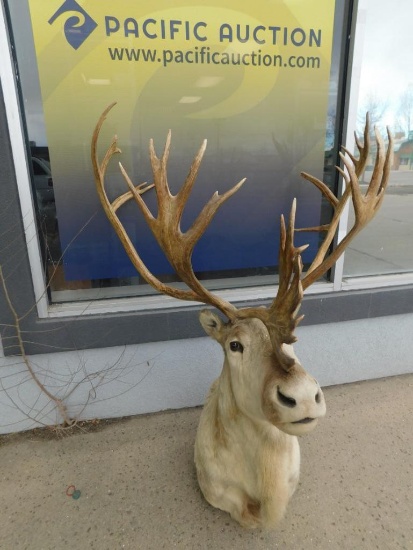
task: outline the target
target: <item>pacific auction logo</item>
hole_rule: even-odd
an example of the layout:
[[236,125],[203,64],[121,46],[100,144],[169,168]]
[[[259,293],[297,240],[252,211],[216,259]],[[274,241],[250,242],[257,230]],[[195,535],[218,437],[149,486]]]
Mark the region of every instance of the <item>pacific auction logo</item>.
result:
[[64,31],[66,39],[70,45],[76,50],[80,47],[96,28],[97,24],[87,12],[74,0],[66,0],[63,4],[48,21],[49,24],[53,24],[59,17],[69,15],[64,24]]

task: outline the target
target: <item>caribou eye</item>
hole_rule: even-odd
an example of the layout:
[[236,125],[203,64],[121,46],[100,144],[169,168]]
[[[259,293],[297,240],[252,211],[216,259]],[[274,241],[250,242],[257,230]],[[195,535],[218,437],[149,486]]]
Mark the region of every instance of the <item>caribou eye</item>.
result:
[[242,353],[244,348],[243,347],[241,343],[237,341],[233,341],[231,342],[230,343],[230,347],[231,351],[235,352],[239,352]]

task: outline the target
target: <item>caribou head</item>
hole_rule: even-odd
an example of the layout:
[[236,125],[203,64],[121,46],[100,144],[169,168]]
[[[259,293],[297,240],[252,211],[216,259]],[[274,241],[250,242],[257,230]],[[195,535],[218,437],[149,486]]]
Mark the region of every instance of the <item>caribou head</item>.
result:
[[269,422],[284,432],[293,435],[302,435],[311,431],[317,425],[317,419],[325,414],[326,408],[323,394],[317,381],[302,368],[291,345],[285,343],[274,349],[267,326],[257,317],[237,318],[225,323],[213,311],[203,310],[200,314],[200,321],[206,333],[221,344],[225,355],[224,370],[227,370],[231,384],[227,387],[231,391],[235,407],[256,422]]
[[[172,136],[169,131],[162,157],[158,158],[151,139],[149,149],[154,184],[135,186],[120,162],[120,168],[129,190],[113,201],[109,201],[104,184],[106,168],[113,155],[120,152],[115,135],[102,161],[98,159],[97,145],[100,129],[113,103],[101,115],[92,137],[92,161],[97,191],[104,210],[134,266],[144,279],[158,291],[178,299],[201,302],[219,310],[225,316],[226,321],[211,310],[201,310],[200,321],[205,331],[223,347],[225,358],[222,373],[211,389],[201,416],[195,448],[195,459],[199,482],[205,497],[212,505],[227,511],[245,527],[274,526],[282,515],[298,480],[299,452],[295,436],[310,432],[326,411],[324,397],[317,381],[304,370],[294,352],[292,345],[296,340],[294,332],[302,317],[298,313],[305,289],[329,270],[353,238],[375,215],[383,200],[392,160],[392,140],[390,132],[387,153],[381,135],[376,131],[377,154],[372,178],[366,192],[362,193],[357,179],[365,167],[369,152],[369,126],[367,117],[363,144],[356,138],[359,155],[358,160],[345,148],[340,155],[345,169],[337,168],[344,178],[347,187],[338,199],[323,182],[305,173],[301,175],[317,187],[334,209],[329,225],[299,230],[324,232],[325,237],[309,269],[303,274],[301,255],[306,246],[295,247],[294,242],[296,204],[294,199],[287,224],[281,215],[279,258],[279,281],[277,294],[268,307],[237,308],[203,286],[194,273],[191,263],[193,249],[217,211],[244,184],[243,179],[224,194],[215,193],[186,232],[181,231],[181,220],[184,208],[195,181],[206,147],[205,139],[192,163],[182,188],[175,196],[170,193],[167,177],[167,164]],[[147,269],[118,217],[117,210],[131,198],[135,201],[169,262],[189,289],[183,290],[163,283]],[[343,209],[350,197],[355,211],[354,225],[343,240],[330,252]],[[157,195],[158,215],[154,217],[141,195],[153,186]]]

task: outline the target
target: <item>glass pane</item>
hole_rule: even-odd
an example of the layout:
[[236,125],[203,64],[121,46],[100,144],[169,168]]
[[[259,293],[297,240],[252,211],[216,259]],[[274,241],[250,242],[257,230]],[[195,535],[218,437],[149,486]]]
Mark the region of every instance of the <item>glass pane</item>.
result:
[[[108,117],[101,134],[98,152],[102,158],[114,134],[118,134],[122,162],[134,184],[153,180],[147,149],[151,137],[160,156],[168,129],[173,131],[168,177],[172,193],[177,193],[187,174],[193,158],[203,139],[208,137],[208,149],[182,220],[182,230],[188,229],[216,189],[222,194],[245,176],[248,182],[220,209],[193,252],[193,264],[198,277],[214,288],[275,283],[280,213],[288,213],[293,197],[298,199],[297,227],[319,226],[331,215],[316,189],[298,177],[302,169],[336,187],[333,167],[337,153],[337,108],[339,98],[345,2],[326,0],[302,3],[277,0],[270,5],[264,0],[240,7],[236,0],[223,0],[215,8],[181,1],[121,1],[107,14],[104,2],[83,7],[74,0],[24,0],[8,4],[20,76],[28,136],[33,162],[33,189],[53,302],[152,293],[141,276],[136,273],[101,208],[94,185],[90,156],[90,144],[93,128],[102,110],[115,99],[119,103]],[[119,211],[119,217],[147,266],[162,280],[172,282],[177,279],[134,203],[128,201]],[[106,184],[111,200],[128,189],[114,159],[108,167]],[[311,243],[302,260],[308,264],[316,253],[319,243],[318,233],[298,233],[296,244]],[[155,192],[148,191],[144,197],[154,216],[157,212]]]
[[[359,7],[365,15],[364,43],[361,64],[361,74],[358,113],[359,131],[366,111],[370,112],[371,121],[379,126],[384,137],[386,124],[390,127],[395,139],[395,155],[387,192],[381,209],[373,221],[352,243],[346,253],[344,265],[344,275],[355,276],[401,273],[413,270],[413,118],[413,51],[411,47],[411,20],[413,16],[413,3],[406,1],[397,3],[397,9],[389,9],[389,3],[383,0],[362,0]],[[363,189],[371,179],[373,159],[365,172],[362,182]],[[389,36],[390,29],[392,39],[378,40],[377,37]],[[364,14],[360,21],[364,27]],[[354,220],[351,215],[349,224]]]

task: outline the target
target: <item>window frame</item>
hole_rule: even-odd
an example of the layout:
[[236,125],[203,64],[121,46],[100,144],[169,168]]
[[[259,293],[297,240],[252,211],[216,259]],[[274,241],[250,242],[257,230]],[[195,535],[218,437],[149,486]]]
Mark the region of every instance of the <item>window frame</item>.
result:
[[[48,304],[47,289],[41,262],[41,253],[36,231],[27,148],[13,61],[13,52],[8,37],[8,27],[2,0],[0,14],[0,29],[7,31],[0,34],[0,51],[10,53],[0,57],[0,161],[3,184],[0,188],[0,204],[8,206],[2,218],[0,231],[12,227],[16,251],[15,261],[10,265],[4,252],[0,249],[0,265],[4,265],[4,275],[7,282],[7,291],[14,309],[10,309],[4,292],[0,297],[0,322],[4,328],[2,335],[5,356],[19,353],[19,337],[23,338],[26,354],[32,354],[133,344],[199,337],[205,335],[197,321],[198,312],[204,305],[178,301],[164,296],[156,296],[63,304]],[[413,313],[413,273],[371,277],[359,277],[343,280],[343,256],[336,266],[331,282],[316,283],[304,297],[302,312],[306,315],[302,325],[310,325],[398,314]],[[267,305],[276,291],[276,285],[216,292],[238,306]],[[348,120],[352,115],[352,106],[347,104],[350,87],[350,71],[348,61],[351,57],[351,43],[342,47],[342,62],[348,73],[344,76],[346,87],[339,99],[342,124],[338,134],[345,137]],[[354,35],[355,19],[347,6],[346,16],[351,32],[343,33],[346,37]],[[339,236],[346,229],[346,220],[342,220],[339,230]],[[16,329],[15,316],[22,318],[19,324],[20,336]],[[352,14],[357,7],[355,1]]]

